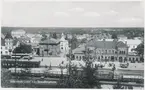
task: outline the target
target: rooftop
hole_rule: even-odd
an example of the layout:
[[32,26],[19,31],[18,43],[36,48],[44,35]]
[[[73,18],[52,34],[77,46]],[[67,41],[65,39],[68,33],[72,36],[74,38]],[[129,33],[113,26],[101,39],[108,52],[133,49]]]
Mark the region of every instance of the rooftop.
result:
[[5,39],[13,39],[13,37],[12,37],[10,32],[8,32],[5,37]]
[[2,37],[1,40],[1,46],[5,46],[5,41]]
[[58,44],[59,42],[60,41],[55,39],[49,38],[45,39],[47,40],[40,41],[39,45],[40,44]]
[[90,40],[87,44],[87,46],[90,46],[98,48],[102,48],[115,49],[117,47],[127,47],[127,45],[121,41],[102,41]]

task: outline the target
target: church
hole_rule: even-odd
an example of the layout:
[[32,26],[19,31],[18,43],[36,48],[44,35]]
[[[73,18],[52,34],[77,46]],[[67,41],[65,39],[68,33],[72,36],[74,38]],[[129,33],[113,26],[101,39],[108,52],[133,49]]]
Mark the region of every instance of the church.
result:
[[65,40],[65,36],[62,32],[61,38],[59,39],[50,38],[50,37],[44,40],[41,40],[39,44],[39,55],[42,56],[60,56],[65,57],[67,53],[68,55],[69,51],[69,44],[67,40]]

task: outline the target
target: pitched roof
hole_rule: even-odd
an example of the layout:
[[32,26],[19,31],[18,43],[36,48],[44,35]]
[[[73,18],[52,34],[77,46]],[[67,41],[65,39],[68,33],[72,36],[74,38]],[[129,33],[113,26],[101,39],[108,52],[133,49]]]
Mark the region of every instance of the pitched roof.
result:
[[18,39],[16,38],[14,38],[13,43],[14,47],[18,42]]
[[120,41],[119,42],[117,41],[102,41],[90,40],[91,41],[87,42],[87,46],[95,47],[98,48],[102,48],[115,49],[117,47],[127,47],[127,45]]
[[4,40],[5,37],[3,33],[1,33],[1,38],[3,38]]
[[22,38],[18,38],[17,40],[22,44],[27,44],[26,40]]
[[8,32],[5,37],[5,39],[13,39],[13,37],[12,37],[10,32]]
[[74,53],[83,53],[84,50],[85,52],[85,45],[79,45],[81,46],[77,46],[79,47],[71,51]]
[[2,37],[1,40],[1,46],[5,46],[5,41]]
[[46,40],[40,41],[39,45],[40,44],[58,44],[60,42],[58,40],[54,39],[47,38]]

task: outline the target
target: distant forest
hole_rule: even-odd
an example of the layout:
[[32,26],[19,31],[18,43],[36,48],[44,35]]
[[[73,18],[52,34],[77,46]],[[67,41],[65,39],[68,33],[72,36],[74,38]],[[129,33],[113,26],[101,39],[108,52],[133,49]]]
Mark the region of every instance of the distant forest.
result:
[[144,28],[88,28],[90,27],[86,28],[82,28],[68,27],[47,27],[49,28],[45,27],[1,27],[1,32],[4,34],[13,30],[23,29],[24,30],[28,33],[41,33],[43,32],[48,33],[53,32],[60,33],[64,32],[65,33],[80,34],[88,33],[92,34],[101,33],[106,33],[111,35],[113,34],[120,35],[122,34],[130,38],[135,37],[139,37],[137,36],[143,37],[144,35]]

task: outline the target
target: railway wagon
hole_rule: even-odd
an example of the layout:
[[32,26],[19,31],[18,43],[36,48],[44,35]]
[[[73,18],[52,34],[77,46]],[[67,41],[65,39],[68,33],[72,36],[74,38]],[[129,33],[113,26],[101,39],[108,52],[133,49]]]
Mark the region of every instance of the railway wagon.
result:
[[138,75],[123,75],[122,81],[127,82],[133,82],[140,83],[144,83],[144,76]]
[[40,61],[36,61],[26,60],[19,60],[15,61],[14,59],[9,59],[11,60],[6,59],[8,60],[2,60],[1,63],[2,68],[16,68],[14,67],[21,68],[33,68],[40,67]]
[[47,68],[15,68],[17,69],[13,68],[8,69],[10,70],[12,75],[23,76],[39,77],[55,77],[53,78],[59,77],[63,74],[64,77],[67,76],[68,72],[67,74],[67,69],[62,70],[62,71],[59,69],[50,70]]

